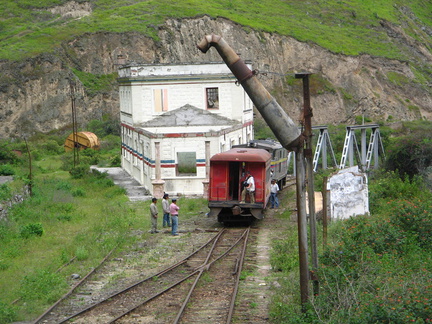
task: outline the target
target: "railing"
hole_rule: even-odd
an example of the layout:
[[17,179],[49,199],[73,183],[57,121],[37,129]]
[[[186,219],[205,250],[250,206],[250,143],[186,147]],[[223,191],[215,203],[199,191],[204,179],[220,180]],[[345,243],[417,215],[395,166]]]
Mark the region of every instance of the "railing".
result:
[[[234,200],[227,193],[228,188],[225,186],[213,186],[209,187],[209,198],[207,198],[211,201],[240,201],[241,199],[241,194],[242,190],[240,190],[238,195],[238,199]],[[259,199],[260,202],[265,200],[265,188],[261,187],[255,189],[255,200],[257,200],[257,197],[261,197]]]

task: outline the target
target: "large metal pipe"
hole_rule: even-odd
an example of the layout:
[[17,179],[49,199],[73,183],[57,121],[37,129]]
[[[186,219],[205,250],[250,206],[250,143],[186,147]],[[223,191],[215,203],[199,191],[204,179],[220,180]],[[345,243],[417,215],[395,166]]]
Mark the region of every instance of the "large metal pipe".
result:
[[206,35],[203,39],[197,46],[203,53],[206,53],[210,47],[214,46],[222,58],[244,89],[260,113],[275,135],[283,147],[295,152],[300,144],[300,132],[298,128],[287,114],[256,77],[253,72],[247,66],[234,51],[224,40],[221,36],[213,35]]

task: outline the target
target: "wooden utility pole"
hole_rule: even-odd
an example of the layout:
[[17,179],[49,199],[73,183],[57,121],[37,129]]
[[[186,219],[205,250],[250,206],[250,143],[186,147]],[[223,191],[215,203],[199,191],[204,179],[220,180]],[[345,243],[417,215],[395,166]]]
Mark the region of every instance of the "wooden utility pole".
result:
[[325,248],[327,245],[327,225],[328,227],[327,220],[328,198],[327,185],[328,177],[324,177],[323,180],[322,196],[323,198],[323,211],[322,215],[323,229],[323,247]]
[[31,153],[29,148],[28,143],[26,138],[24,138],[29,159],[29,194],[31,196],[33,196],[32,185],[33,185],[32,168],[32,162]]
[[78,131],[76,110],[75,103],[76,99],[75,92],[75,83],[71,78],[70,81],[70,91],[71,99],[72,117],[73,137],[73,145],[74,163],[74,167],[78,165],[79,163],[79,145],[77,135]]
[[299,255],[300,286],[301,301],[303,312],[305,309],[304,307],[309,298],[309,277],[308,254],[307,226],[306,207],[306,190],[305,167],[304,150],[302,145],[295,154],[296,160],[296,184],[297,206],[298,237]]
[[[319,293],[319,283],[316,275],[318,267],[317,239],[315,206],[314,187],[313,154],[312,145],[312,136],[313,136],[311,119],[313,115],[310,103],[309,78],[310,73],[299,73],[294,76],[299,79],[301,78],[303,82],[303,95],[304,99],[303,112],[304,134],[305,142],[304,155],[302,163],[306,163],[306,170],[307,180],[305,180],[305,187],[301,188],[305,192],[307,188],[308,198],[309,220],[310,228],[311,246],[312,268],[311,276],[308,269],[308,281],[311,277],[313,281],[314,293],[315,295]],[[302,235],[307,237],[307,228],[306,233]],[[305,271],[304,269],[300,271]]]

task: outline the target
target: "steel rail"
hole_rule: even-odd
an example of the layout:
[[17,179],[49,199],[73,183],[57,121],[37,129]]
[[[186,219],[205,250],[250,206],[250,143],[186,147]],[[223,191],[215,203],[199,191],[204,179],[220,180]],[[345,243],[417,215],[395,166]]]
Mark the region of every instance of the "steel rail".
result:
[[119,315],[115,318],[106,323],[106,324],[110,324],[114,323],[118,320],[129,314],[138,308],[144,305],[154,299],[162,295],[173,288],[197,274],[202,270],[200,269],[194,271],[190,274],[173,284],[167,288],[160,292],[159,292],[136,305]]
[[[107,297],[102,300],[87,307],[77,312],[62,320],[58,324],[65,323],[72,319],[81,315],[93,309],[107,301],[138,286],[156,277],[159,277],[174,269],[187,262],[187,260],[202,250],[213,241],[219,239],[222,234],[226,231],[224,228],[215,235],[195,251],[190,254],[186,257],[175,264],[168,267],[164,269],[159,272],[148,277],[135,283],[130,286]],[[184,279],[168,288],[167,290],[172,288],[186,279]],[[144,302],[147,302],[156,297],[157,295],[151,297]],[[198,271],[193,271],[188,278],[196,273]],[[46,312],[53,310],[52,308]],[[201,266],[197,267],[198,270]],[[36,322],[33,324],[37,324]]]
[[244,261],[246,248],[247,248],[247,244],[249,236],[249,230],[244,241],[244,243],[242,251],[240,258],[236,264],[235,273],[237,274],[236,281],[233,294],[232,297],[230,306],[226,323],[229,324],[231,323],[232,317],[234,310],[235,302],[238,291],[239,281],[240,283],[240,277]]
[[[114,323],[125,316],[129,314],[138,308],[141,307],[157,297],[158,297],[195,275],[201,276],[204,271],[209,269],[211,265],[223,257],[233,249],[243,238],[249,232],[249,228],[244,231],[234,244],[233,244],[222,254],[212,261],[208,262],[216,244],[219,239],[221,235],[219,235],[213,244],[212,248],[209,252],[205,262],[194,271],[185,277],[179,280],[164,290],[152,296],[129,309],[108,322],[105,324],[110,324]],[[182,310],[179,311],[175,321],[172,323],[178,323],[178,321],[181,317]],[[191,288],[189,293],[187,299],[189,298],[193,289]],[[185,302],[182,307],[183,311],[187,302]],[[194,281],[197,282],[197,280]]]
[[216,238],[216,235],[211,248],[207,255],[206,259],[204,261],[197,269],[187,276],[181,279],[164,290],[154,295],[142,302],[129,309],[125,312],[121,314],[106,324],[109,324],[114,323],[121,318],[129,314],[135,310],[136,309],[144,305],[157,297],[162,295],[171,289],[185,281],[191,277],[199,273],[199,277],[202,272],[203,266],[204,268],[207,263],[208,265],[208,261],[212,254],[217,243],[225,229],[224,228]]
[[191,288],[184,302],[177,315],[177,316],[173,322],[173,324],[178,324],[181,318],[194,290],[196,286],[204,271],[209,269],[213,263],[214,263],[220,259],[225,256],[246,236],[246,238],[244,241],[243,249],[242,251],[242,255],[244,255],[243,251],[246,247],[247,240],[250,229],[250,227],[248,227],[234,244],[223,254],[208,264],[203,266],[200,270],[200,272]]
[[94,268],[74,286],[71,289],[49,308],[34,321],[33,324],[38,324],[43,319],[54,309],[64,300],[72,294],[90,275],[94,273],[103,265],[113,252],[116,248],[118,246],[116,246],[104,257],[97,267]]

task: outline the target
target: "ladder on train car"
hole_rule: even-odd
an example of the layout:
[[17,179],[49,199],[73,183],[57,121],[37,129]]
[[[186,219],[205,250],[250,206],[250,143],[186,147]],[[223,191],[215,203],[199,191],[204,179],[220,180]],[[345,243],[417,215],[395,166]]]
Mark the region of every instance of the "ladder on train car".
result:
[[314,130],[318,128],[319,132],[317,142],[313,159],[313,171],[315,172],[317,171],[320,154],[322,159],[322,165],[323,169],[327,169],[327,147],[330,149],[332,161],[335,167],[338,167],[336,160],[329,134],[328,133],[327,126],[316,126],[311,128]]

